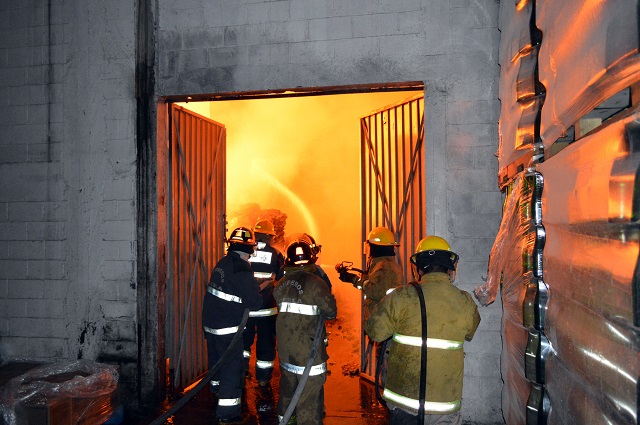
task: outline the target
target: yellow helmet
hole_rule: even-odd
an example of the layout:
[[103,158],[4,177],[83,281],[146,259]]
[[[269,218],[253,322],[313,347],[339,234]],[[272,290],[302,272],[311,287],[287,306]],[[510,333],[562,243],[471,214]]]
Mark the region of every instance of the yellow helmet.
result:
[[449,259],[444,261],[444,264],[439,264],[454,270],[459,257],[459,256],[451,250],[449,243],[443,238],[436,236],[428,236],[419,241],[416,249],[416,253],[411,258],[411,262],[416,266],[419,255],[421,257],[423,261],[438,263],[443,262],[442,255],[441,253],[446,253],[445,257]]
[[385,227],[376,227],[370,231],[367,238],[367,242],[371,244],[377,245],[392,246],[400,246],[395,240],[394,234],[390,230]]
[[276,235],[275,231],[274,226],[272,222],[266,219],[259,219],[254,226],[254,230],[253,228],[254,233],[259,233],[271,235]]

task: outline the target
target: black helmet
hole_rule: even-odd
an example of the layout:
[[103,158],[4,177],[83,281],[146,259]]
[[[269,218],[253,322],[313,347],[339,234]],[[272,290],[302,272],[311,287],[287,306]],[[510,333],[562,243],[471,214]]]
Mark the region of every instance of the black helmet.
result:
[[300,266],[312,263],[315,261],[315,257],[312,252],[311,248],[308,242],[301,240],[295,240],[288,245],[286,251],[286,256],[285,265],[290,266]]
[[294,233],[288,238],[292,243],[296,241],[302,241],[308,244],[311,250],[312,256],[312,262],[316,262],[317,256],[321,251],[321,245],[316,244],[315,240],[310,234],[306,233]]
[[315,239],[310,235],[306,233],[304,234],[309,238],[310,242],[310,247],[313,255],[316,256],[321,252],[321,247],[323,246],[316,244],[316,243]]
[[232,231],[227,241],[229,244],[233,244],[256,245],[256,243],[253,231],[245,227],[239,227]]

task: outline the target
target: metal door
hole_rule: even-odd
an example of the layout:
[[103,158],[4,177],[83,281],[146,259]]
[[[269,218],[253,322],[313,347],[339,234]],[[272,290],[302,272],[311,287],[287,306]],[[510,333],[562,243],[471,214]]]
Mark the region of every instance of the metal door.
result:
[[[365,241],[369,231],[378,226],[385,226],[391,230],[400,244],[397,250],[398,259],[402,267],[406,281],[411,279],[411,267],[409,260],[415,247],[424,234],[425,229],[424,160],[423,138],[424,134],[424,95],[420,94],[396,104],[388,106],[361,119],[361,182],[363,219],[362,224],[362,240]],[[362,330],[361,345],[361,371],[365,377],[372,378],[375,362],[375,350],[368,346],[366,336]],[[363,252],[362,269],[366,271],[366,258]]]
[[165,344],[166,361],[169,374],[168,391],[172,394],[191,384],[207,371],[206,343],[203,336],[201,313],[203,298],[211,269],[224,253],[225,221],[225,180],[226,130],[223,125],[173,104],[169,116],[170,136],[168,158],[167,198],[168,206],[168,272],[165,307]]

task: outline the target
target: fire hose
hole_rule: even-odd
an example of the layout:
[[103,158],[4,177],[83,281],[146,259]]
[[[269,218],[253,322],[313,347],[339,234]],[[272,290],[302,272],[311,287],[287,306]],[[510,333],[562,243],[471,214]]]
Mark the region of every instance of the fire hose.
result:
[[198,384],[187,393],[166,412],[151,423],[150,425],[160,425],[164,424],[166,420],[179,410],[197,394],[202,388],[206,386],[213,377],[220,369],[230,354],[231,349],[241,340],[245,326],[249,316],[249,309],[245,309],[242,319],[237,331],[229,345],[218,361],[201,380]]
[[283,417],[278,425],[286,425],[291,417],[293,413],[308,379],[311,367],[312,367],[319,347],[321,342],[323,342],[322,336],[322,332],[324,328],[324,318],[321,313],[318,318],[318,322],[314,338],[314,340],[305,368],[290,402]]
[[418,420],[418,424],[423,424],[424,422],[425,411],[426,389],[427,367],[427,327],[428,325],[427,320],[425,299],[419,284],[415,282],[409,283],[415,288],[418,294],[421,310],[422,334],[421,355],[420,374],[419,399]]

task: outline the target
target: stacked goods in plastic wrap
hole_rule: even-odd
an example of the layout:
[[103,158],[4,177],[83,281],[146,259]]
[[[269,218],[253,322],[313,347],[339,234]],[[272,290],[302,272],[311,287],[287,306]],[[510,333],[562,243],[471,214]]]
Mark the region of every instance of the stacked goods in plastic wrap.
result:
[[38,367],[10,380],[2,389],[0,406],[4,422],[8,425],[37,425],[48,424],[89,425],[121,422],[116,418],[122,414],[118,388],[119,375],[115,367],[86,360],[81,360],[73,362],[45,365]]
[[523,1],[501,3],[501,49],[499,183],[505,195],[502,223],[490,256],[487,282],[474,291],[480,302],[487,306],[500,294],[503,306],[502,334],[503,414],[507,424],[571,424],[596,423],[637,424],[639,419],[640,367],[640,278],[639,270],[640,202],[640,65],[639,8],[636,0],[610,2],[558,1]]

